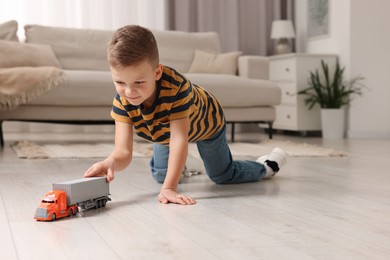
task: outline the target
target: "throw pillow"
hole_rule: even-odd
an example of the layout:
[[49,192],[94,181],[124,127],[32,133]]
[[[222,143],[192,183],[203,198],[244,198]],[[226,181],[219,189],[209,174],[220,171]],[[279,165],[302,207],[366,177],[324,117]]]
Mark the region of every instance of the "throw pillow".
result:
[[226,74],[237,75],[237,60],[241,53],[242,52],[233,52],[218,54],[210,53],[198,50],[196,50],[194,58],[189,70],[189,73],[207,73]]
[[50,45],[27,44],[23,43],[15,42],[0,40],[0,68],[6,68],[27,66],[31,67],[46,66],[50,66],[54,67],[61,68],[61,67]]
[[0,40],[17,41],[19,41],[17,35],[18,25],[16,21],[12,20],[4,23],[2,23],[0,25]]

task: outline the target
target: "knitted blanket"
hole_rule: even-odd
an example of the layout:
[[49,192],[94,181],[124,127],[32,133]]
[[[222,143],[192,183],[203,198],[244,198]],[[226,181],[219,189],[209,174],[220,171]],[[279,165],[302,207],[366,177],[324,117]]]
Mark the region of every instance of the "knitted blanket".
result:
[[40,67],[22,67],[0,68],[0,111],[11,110],[16,109],[20,104],[25,104],[35,99],[41,95],[51,90],[55,87],[63,83],[65,79],[63,70],[59,68],[46,66]]

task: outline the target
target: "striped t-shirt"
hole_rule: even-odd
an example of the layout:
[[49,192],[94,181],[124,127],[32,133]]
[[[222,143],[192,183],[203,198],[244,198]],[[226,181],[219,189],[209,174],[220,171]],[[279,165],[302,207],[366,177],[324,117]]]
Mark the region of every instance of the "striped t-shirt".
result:
[[161,144],[169,144],[170,138],[170,121],[189,117],[190,121],[190,129],[188,135],[189,142],[194,142],[208,139],[223,128],[225,123],[222,107],[216,98],[209,92],[203,88],[192,83],[182,75],[173,69],[164,65],[162,76],[160,80],[156,82],[156,97],[151,108],[147,109],[143,108],[142,104],[138,106],[131,105],[125,98],[116,94],[113,103],[113,107],[111,113],[112,118],[117,121],[133,124],[135,130],[137,135],[149,141]]

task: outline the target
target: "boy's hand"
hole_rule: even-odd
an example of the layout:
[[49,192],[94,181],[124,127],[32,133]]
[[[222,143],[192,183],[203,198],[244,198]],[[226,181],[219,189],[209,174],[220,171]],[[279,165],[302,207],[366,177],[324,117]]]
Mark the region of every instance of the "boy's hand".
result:
[[105,160],[94,164],[84,173],[84,177],[86,178],[89,177],[102,176],[106,176],[108,182],[111,182],[114,178],[114,161],[109,159],[107,159]]
[[160,192],[160,194],[158,196],[159,201],[164,204],[170,203],[174,203],[184,205],[192,205],[196,203],[196,201],[190,197],[185,195],[179,194],[177,194],[177,192],[171,189],[162,189]]

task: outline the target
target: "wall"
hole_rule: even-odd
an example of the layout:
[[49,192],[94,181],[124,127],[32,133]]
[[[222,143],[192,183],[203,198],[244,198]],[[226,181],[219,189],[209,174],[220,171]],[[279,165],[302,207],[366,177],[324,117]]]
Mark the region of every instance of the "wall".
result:
[[298,0],[296,4],[296,10],[297,52],[320,53],[334,53],[339,55],[341,65],[346,67],[346,78],[349,79],[359,75],[365,77],[364,83],[368,88],[362,97],[358,97],[353,101],[349,110],[348,127],[348,138],[390,138],[390,116],[386,115],[390,110],[390,87],[386,76],[386,72],[390,67],[390,50],[388,46],[390,41],[390,30],[388,26],[390,22],[390,0],[377,0],[373,1],[359,0],[329,0],[329,23],[330,31],[328,36],[307,39],[307,0]]
[[355,100],[350,114],[350,137],[381,137],[390,138],[390,85],[389,81],[390,57],[390,13],[390,1],[386,0],[364,1],[366,0],[352,0],[351,5],[351,56],[350,63],[352,75],[362,74],[366,79],[366,85],[371,89],[364,97]]

